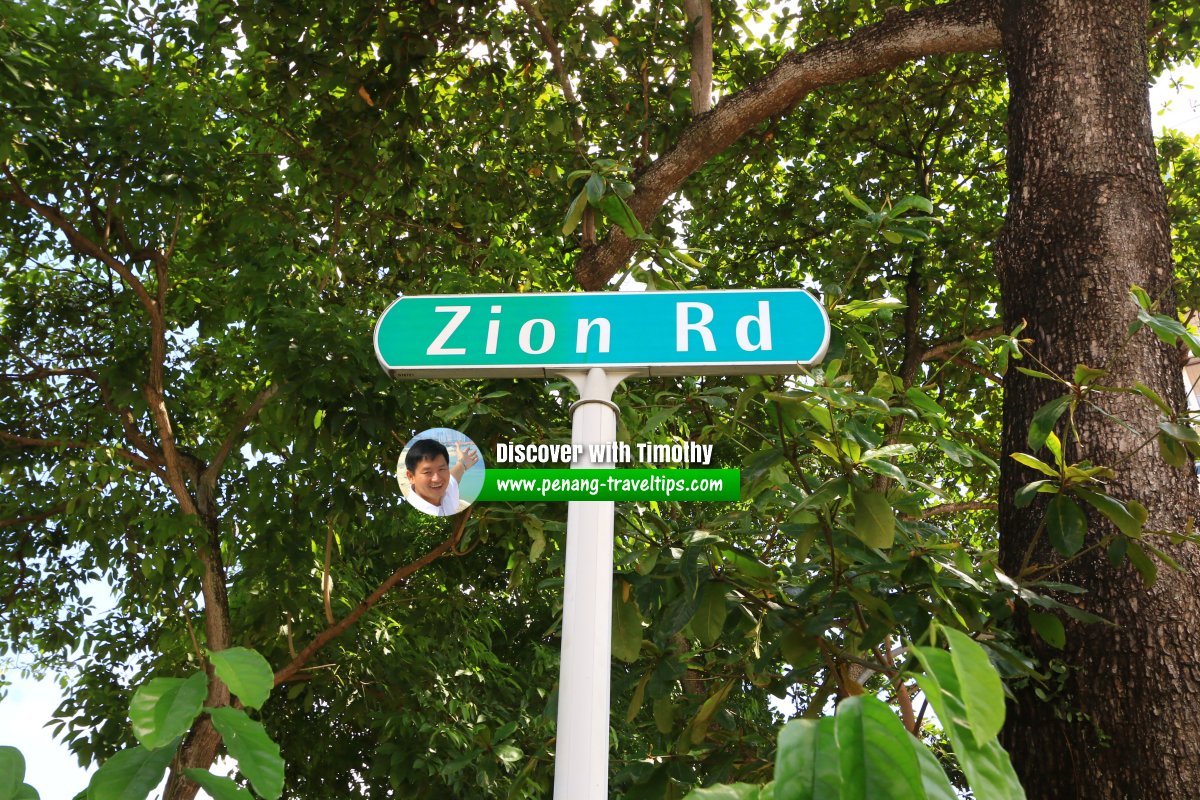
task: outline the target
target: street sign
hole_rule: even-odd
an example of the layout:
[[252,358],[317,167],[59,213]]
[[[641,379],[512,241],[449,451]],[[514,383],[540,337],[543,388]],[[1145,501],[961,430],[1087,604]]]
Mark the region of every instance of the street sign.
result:
[[643,375],[766,374],[793,372],[798,365],[817,363],[829,344],[830,326],[824,307],[806,291],[798,289],[740,290],[402,296],[384,311],[375,329],[375,350],[382,367],[395,378],[464,377],[542,377],[568,370],[586,370],[597,367]]
[[[580,399],[572,405],[572,451],[583,454],[572,468],[612,468],[613,462],[597,463],[584,447],[617,440],[617,407],[612,401],[613,391],[625,378],[650,375],[785,374],[821,360],[829,344],[830,326],[824,307],[803,289],[414,296],[399,298],[384,311],[375,329],[375,352],[383,368],[395,378],[566,376],[577,388]],[[559,694],[570,701],[558,703],[554,790],[555,800],[603,800],[607,799],[611,651],[610,642],[613,565],[614,500],[570,501],[568,505]]]

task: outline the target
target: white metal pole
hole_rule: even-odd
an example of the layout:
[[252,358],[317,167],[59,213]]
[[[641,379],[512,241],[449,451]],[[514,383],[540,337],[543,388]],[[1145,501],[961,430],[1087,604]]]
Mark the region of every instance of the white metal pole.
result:
[[[612,501],[569,501],[568,508],[560,674],[558,700],[554,795],[557,800],[607,800],[613,555],[614,505]],[[585,446],[616,441],[616,407],[611,400],[614,388],[633,372],[606,372],[601,368],[587,370],[562,373],[578,388],[580,398],[573,406],[572,443],[584,445],[583,460],[572,464],[574,468],[612,468],[612,463],[592,463]]]

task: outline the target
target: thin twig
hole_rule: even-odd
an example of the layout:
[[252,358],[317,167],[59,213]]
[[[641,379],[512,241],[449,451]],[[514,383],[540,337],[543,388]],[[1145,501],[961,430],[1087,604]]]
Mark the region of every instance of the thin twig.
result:
[[473,507],[469,507],[461,515],[453,533],[434,548],[415,560],[397,569],[373,592],[338,622],[322,631],[289,663],[275,672],[274,685],[278,686],[291,678],[317,652],[329,642],[343,633],[378,602],[389,590],[418,570],[436,560],[442,555],[453,548],[461,536],[470,517]]
[[216,454],[204,472],[203,478],[214,483],[224,464],[239,440],[249,425],[265,406],[279,392],[279,384],[273,384],[257,394],[251,403],[231,428]]
[[553,33],[536,7],[530,0],[516,0],[517,4],[526,12],[546,47],[565,100],[571,108],[571,124],[572,134],[576,145],[583,156],[582,147],[585,135],[583,128],[576,114],[580,105],[565,65],[561,49]]

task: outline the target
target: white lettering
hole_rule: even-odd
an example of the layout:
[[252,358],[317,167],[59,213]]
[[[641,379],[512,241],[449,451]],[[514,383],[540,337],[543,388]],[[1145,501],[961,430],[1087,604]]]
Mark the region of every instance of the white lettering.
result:
[[571,463],[580,460],[585,447],[581,444],[514,444],[501,442],[497,444],[495,454],[497,463]]
[[[500,322],[497,318],[489,321],[485,350],[485,354],[491,355],[497,353],[497,348]],[[499,314],[501,311],[501,306],[494,304],[491,308],[491,314]]]
[[466,353],[466,348],[448,348],[444,347],[450,337],[472,310],[469,306],[436,306],[435,311],[441,313],[453,313],[454,315],[441,332],[427,349],[427,355],[462,355]]
[[[736,328],[736,336],[738,345],[743,351],[762,350],[772,350],[772,344],[769,311],[769,303],[765,301],[758,301],[758,316],[748,315],[739,319]],[[758,344],[751,343],[749,335],[749,328],[751,324],[756,324],[758,331]]]
[[[523,324],[519,333],[519,345],[526,354],[539,355],[545,353],[552,347],[555,339],[555,329],[550,321],[543,319],[532,319]],[[533,349],[531,342],[532,332],[534,325],[540,325],[542,329],[542,342],[540,349]]]
[[579,319],[578,323],[576,353],[588,353],[587,340],[591,327],[599,327],[598,340],[598,353],[610,353],[610,336],[611,332],[609,319],[604,318],[598,318],[593,320]]
[[[713,319],[713,311],[710,305],[697,302],[682,302],[677,304],[677,344],[676,348],[678,352],[689,352],[689,332],[694,331],[700,334],[705,351],[716,351],[716,347],[712,333],[706,327]],[[688,322],[689,312],[692,308],[700,311],[700,319],[695,322]]]

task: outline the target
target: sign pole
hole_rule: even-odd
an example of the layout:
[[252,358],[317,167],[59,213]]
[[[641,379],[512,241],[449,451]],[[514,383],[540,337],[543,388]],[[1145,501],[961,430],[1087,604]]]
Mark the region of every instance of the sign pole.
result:
[[[614,511],[614,501],[570,501],[568,507],[560,673],[558,697],[554,795],[559,800],[607,800],[608,770]],[[583,458],[571,466],[579,468],[612,468],[612,463],[592,463],[586,445],[616,442],[617,406],[610,400],[617,385],[634,372],[596,369],[562,372],[578,389],[581,398],[572,405],[572,444],[584,445]]]

